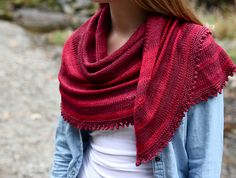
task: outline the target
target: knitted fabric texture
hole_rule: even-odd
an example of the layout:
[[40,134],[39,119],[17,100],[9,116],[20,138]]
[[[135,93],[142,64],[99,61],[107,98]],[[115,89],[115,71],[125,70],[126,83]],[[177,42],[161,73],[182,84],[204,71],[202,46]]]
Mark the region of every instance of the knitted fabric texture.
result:
[[233,72],[236,72],[236,67],[232,60],[223,49],[214,39],[210,30],[206,27],[174,17],[170,17],[159,14],[150,14],[145,22],[139,26],[135,32],[131,35],[127,42],[114,52],[108,55],[107,50],[107,40],[108,34],[111,29],[111,19],[109,5],[104,5],[90,18],[83,24],[73,32],[64,45],[62,57],[61,66],[58,77],[60,83],[59,88],[61,95],[61,114],[68,123],[77,128],[87,130],[98,130],[117,129],[133,124],[136,137],[136,165],[150,161],[165,148],[179,126],[185,114],[191,106],[201,101],[205,101],[211,96],[215,96],[220,93],[228,80],[228,76],[233,76]]

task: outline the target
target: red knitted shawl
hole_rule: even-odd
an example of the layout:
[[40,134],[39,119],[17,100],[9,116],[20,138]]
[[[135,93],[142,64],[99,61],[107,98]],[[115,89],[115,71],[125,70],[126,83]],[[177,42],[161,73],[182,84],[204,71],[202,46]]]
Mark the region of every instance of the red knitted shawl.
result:
[[143,24],[141,24],[124,45],[109,55],[107,53],[107,36],[111,26],[111,22],[109,5],[105,5],[100,8],[92,17],[73,32],[64,45],[61,66],[58,76],[60,84],[59,88],[61,95],[61,113],[64,119],[73,126],[80,129],[93,130],[104,129],[115,129],[126,126],[130,124],[134,126],[136,138],[136,164],[137,166],[154,158],[166,146],[173,136],[190,106],[207,100],[209,96],[215,96],[220,93],[228,80],[228,76],[233,76],[233,72],[236,72],[236,68],[231,59],[227,54],[215,41],[210,30],[206,27],[199,25],[174,17],[169,17],[159,14],[151,14]]

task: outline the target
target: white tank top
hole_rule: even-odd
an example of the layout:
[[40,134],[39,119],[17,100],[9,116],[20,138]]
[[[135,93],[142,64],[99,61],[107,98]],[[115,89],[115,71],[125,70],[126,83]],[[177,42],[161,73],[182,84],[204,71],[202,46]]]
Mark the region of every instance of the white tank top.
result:
[[93,131],[90,135],[90,144],[87,149],[83,158],[83,161],[78,178],[126,178],[124,177],[131,178],[153,178],[153,171],[151,162],[146,163],[139,165],[141,166],[136,167],[135,163],[136,159],[136,142],[134,133],[134,129],[132,125],[128,127],[112,130],[105,130]]

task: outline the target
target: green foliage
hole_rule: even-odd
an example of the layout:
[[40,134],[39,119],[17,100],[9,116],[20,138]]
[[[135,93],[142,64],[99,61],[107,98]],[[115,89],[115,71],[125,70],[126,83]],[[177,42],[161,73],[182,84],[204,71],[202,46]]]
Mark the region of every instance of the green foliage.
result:
[[197,0],[197,4],[199,5],[203,5],[203,4],[207,6],[208,8],[213,7],[217,7],[232,4],[230,5],[235,4],[235,0]]
[[229,16],[227,17],[216,20],[218,21],[215,24],[215,34],[217,38],[221,39],[225,38],[230,39],[236,39],[236,35],[235,31],[236,27],[236,21],[235,17],[231,16]]
[[12,20],[13,16],[12,18],[12,14],[10,10],[9,5],[6,1],[0,0],[0,19],[11,20]]
[[4,1],[0,1],[0,9],[2,9],[6,6],[5,5]]
[[229,7],[227,8],[228,10],[226,11],[215,8],[215,9],[210,11],[206,9],[203,7],[199,8],[198,8],[197,12],[202,22],[212,30],[215,37],[221,40],[224,39],[236,39],[236,35],[235,31],[236,27],[236,13],[234,9]]
[[61,8],[59,4],[56,0],[25,0],[10,0],[6,1],[0,0],[0,8],[7,8],[11,7],[12,8],[29,7],[38,7],[43,9],[52,10],[61,10]]
[[228,54],[230,55],[236,65],[236,48],[234,49],[227,50]]
[[48,38],[48,42],[49,44],[58,45],[63,45],[66,40],[72,32],[72,30],[68,29],[66,30],[58,30],[53,32],[48,35],[47,40]]

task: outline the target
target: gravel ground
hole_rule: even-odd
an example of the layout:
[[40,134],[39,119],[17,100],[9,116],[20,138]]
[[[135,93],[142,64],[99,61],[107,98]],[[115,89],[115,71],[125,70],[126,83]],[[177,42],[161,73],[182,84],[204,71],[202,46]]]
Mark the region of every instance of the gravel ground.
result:
[[30,39],[25,31],[21,28],[15,25],[1,21],[0,24],[0,64],[0,90],[1,94],[0,105],[0,145],[1,149],[0,154],[0,178],[44,178],[48,177],[48,173],[52,158],[53,146],[52,141],[54,136],[55,124],[59,111],[59,96],[57,76],[57,71],[59,67],[59,60],[53,60],[53,53],[48,50],[37,48]]
[[[59,104],[60,98],[58,87],[57,74],[59,67],[61,47],[43,47],[35,44],[29,35],[20,27],[0,20],[0,64],[0,90],[1,94],[0,105],[0,145],[1,149],[0,156],[0,178],[44,178],[49,177],[49,171],[52,161],[52,156],[54,147],[53,142],[56,125],[56,119],[60,112]],[[233,127],[225,137],[224,162],[222,172],[222,178],[236,178],[236,156],[235,152],[236,146],[236,131]],[[231,108],[236,108],[236,102],[232,102]],[[236,115],[232,115],[228,118],[235,120]],[[234,90],[233,94],[236,94],[236,90]],[[227,91],[224,93],[227,95]]]

